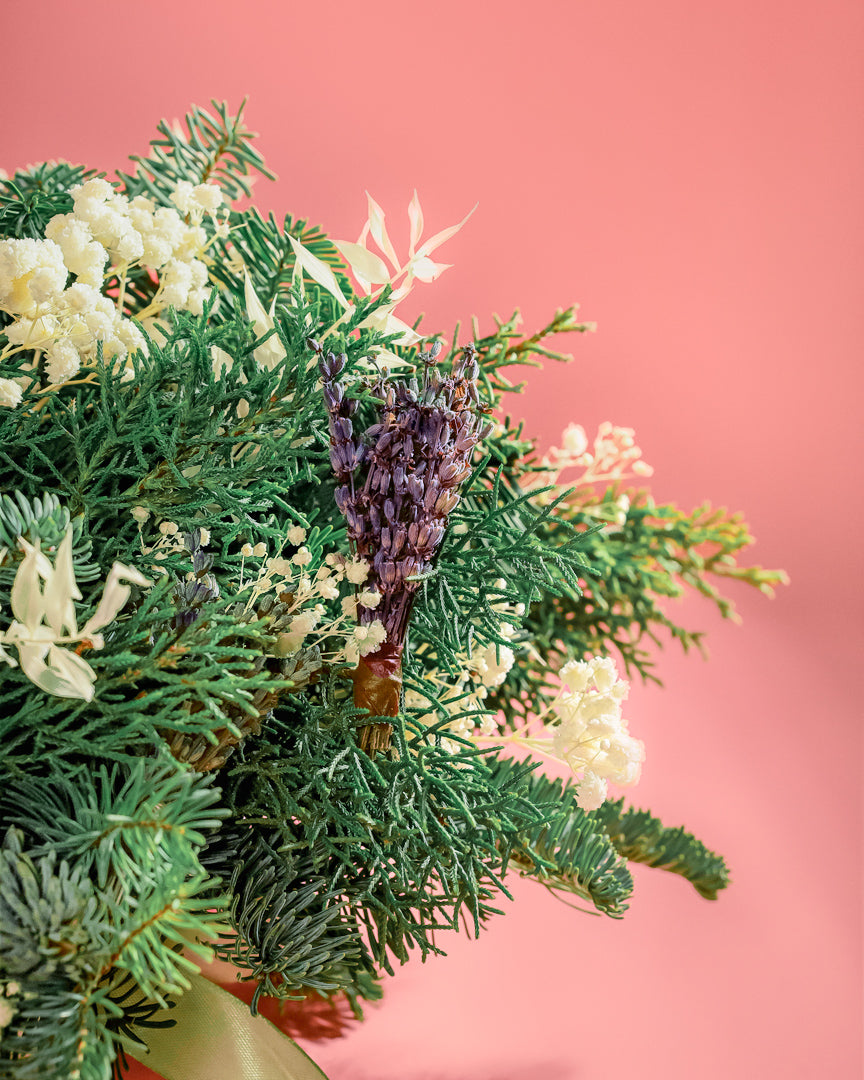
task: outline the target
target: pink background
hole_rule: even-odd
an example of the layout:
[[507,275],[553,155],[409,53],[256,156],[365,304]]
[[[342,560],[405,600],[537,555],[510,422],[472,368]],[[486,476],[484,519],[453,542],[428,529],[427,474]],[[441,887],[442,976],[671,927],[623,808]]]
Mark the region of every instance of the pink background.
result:
[[388,986],[385,1002],[342,1038],[305,1044],[334,1080],[583,1080],[861,1076],[860,703],[860,441],[854,420],[860,387],[860,340],[863,8],[850,0],[513,2],[298,4],[262,2],[43,3],[4,7],[4,167],[60,156],[111,170],[145,148],[156,121],[218,96],[236,105],[248,93],[248,120],[280,182],[259,187],[258,203],[322,222],[336,237],[355,238],[364,217],[364,188],[373,192],[404,241],[406,205],[416,185],[432,230],[454,223],[478,200],[475,217],[439,255],[456,266],[417,298],[430,330],[521,306],[528,329],[576,298],[600,332],[573,341],[576,363],[531,378],[528,393],[513,406],[548,446],[573,419],[593,430],[604,418],[636,428],[658,497],[691,506],[704,498],[745,511],[759,540],[755,559],[790,571],[793,583],[772,602],[737,590],[744,627],[723,624],[703,603],[688,602],[685,617],[710,631],[712,662],[663,656],[666,691],[633,687],[630,728],[647,742],[648,758],[637,799],[674,824],[683,823],[728,856],[735,885],[716,905],[703,901],[679,879],[639,868],[633,907],[623,923],[578,915],[532,884],[515,881],[516,904],[476,942],[452,938],[449,959],[407,966]]

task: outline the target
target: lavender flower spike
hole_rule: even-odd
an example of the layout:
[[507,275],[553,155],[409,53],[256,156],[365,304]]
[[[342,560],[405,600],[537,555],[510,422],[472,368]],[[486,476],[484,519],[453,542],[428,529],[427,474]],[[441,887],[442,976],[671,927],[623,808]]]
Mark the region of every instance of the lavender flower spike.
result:
[[[331,463],[340,486],[336,490],[336,503],[346,519],[349,541],[355,554],[367,560],[372,569],[367,584],[382,596],[374,611],[359,607],[361,624],[380,617],[388,636],[377,651],[362,658],[354,675],[354,703],[377,716],[398,716],[400,702],[402,657],[410,613],[423,574],[430,569],[445,534],[448,518],[460,501],[459,486],[470,473],[473,450],[490,429],[483,420],[477,385],[479,370],[473,345],[468,344],[445,377],[435,368],[440,342],[419,357],[424,367],[423,382],[380,379],[370,388],[381,401],[377,420],[358,441],[350,418],[357,405],[345,398],[342,385],[336,381],[345,366],[345,356],[323,355],[320,345],[310,340],[310,345],[318,354],[324,395],[330,417]],[[388,748],[392,726],[383,722],[361,728],[360,745],[371,752]]]

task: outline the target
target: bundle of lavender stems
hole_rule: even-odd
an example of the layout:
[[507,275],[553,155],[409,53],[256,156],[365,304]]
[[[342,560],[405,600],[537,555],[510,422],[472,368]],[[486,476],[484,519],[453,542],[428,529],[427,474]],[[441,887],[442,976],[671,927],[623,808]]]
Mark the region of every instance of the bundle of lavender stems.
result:
[[[348,361],[345,355],[326,352],[311,338],[309,344],[317,354],[329,420],[331,464],[338,482],[334,498],[345,519],[351,552],[371,566],[366,585],[382,597],[374,610],[358,605],[360,625],[381,619],[388,636],[376,650],[360,658],[354,677],[354,704],[374,717],[395,717],[400,711],[402,692],[402,663],[411,610],[423,578],[430,572],[446,531],[449,516],[460,501],[459,486],[471,471],[471,459],[477,443],[489,433],[477,387],[479,367],[470,343],[453,362],[449,376],[436,368],[440,342],[417,358],[423,366],[422,386],[415,377],[406,380],[382,375],[367,388],[379,401],[377,421],[358,437],[352,420],[359,402],[347,396],[340,378]],[[370,755],[389,748],[393,726],[386,721],[361,726],[358,742]]]

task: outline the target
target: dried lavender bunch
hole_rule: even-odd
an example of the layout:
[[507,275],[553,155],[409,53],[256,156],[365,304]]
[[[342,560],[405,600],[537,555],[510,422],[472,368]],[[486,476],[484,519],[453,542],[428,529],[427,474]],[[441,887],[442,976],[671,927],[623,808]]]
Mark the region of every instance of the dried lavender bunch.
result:
[[[471,344],[454,361],[449,375],[443,375],[435,366],[441,343],[419,356],[424,372],[421,386],[416,378],[401,380],[381,377],[369,388],[380,401],[377,421],[358,439],[352,425],[357,403],[347,398],[338,379],[347,363],[345,355],[324,354],[317,342],[309,341],[318,354],[331,435],[331,463],[339,484],[334,497],[345,518],[352,551],[371,565],[366,587],[381,597],[374,610],[358,604],[358,618],[362,625],[380,617],[388,637],[375,652],[362,658],[354,675],[354,703],[379,716],[397,716],[400,707],[402,658],[411,609],[423,576],[429,571],[445,534],[448,518],[460,500],[458,487],[471,471],[471,458],[478,441],[488,433],[477,388],[479,367]],[[389,746],[391,724],[376,724],[361,728],[360,744],[369,751]]]

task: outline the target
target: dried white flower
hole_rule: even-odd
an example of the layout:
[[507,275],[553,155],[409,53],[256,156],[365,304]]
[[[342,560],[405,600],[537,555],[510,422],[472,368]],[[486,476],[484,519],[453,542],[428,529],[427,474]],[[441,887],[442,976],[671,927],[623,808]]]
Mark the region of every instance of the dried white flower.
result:
[[303,567],[309,565],[312,560],[312,554],[310,550],[304,546],[299,548],[297,552],[292,556],[291,561],[293,564],[299,567]]
[[19,536],[18,542],[25,554],[12,585],[11,604],[14,621],[0,637],[1,658],[14,666],[15,662],[2,648],[3,644],[12,646],[18,651],[18,662],[24,674],[41,689],[61,697],[92,700],[96,676],[89,664],[78,654],[61,647],[79,641],[88,642],[91,648],[103,648],[104,641],[99,631],[113,621],[128,599],[130,588],[124,581],[144,586],[153,584],[133,568],[116,562],[109,573],[97,611],[78,632],[74,601],[82,597],[75,580],[72,558],[73,531],[70,527],[59,546],[53,566],[38,544],[32,545]]
[[362,559],[355,559],[345,565],[345,573],[348,581],[352,584],[358,585],[364,583],[370,571],[370,566],[368,562]]
[[14,408],[22,401],[22,390],[20,386],[11,379],[5,378],[0,378],[0,406]]

